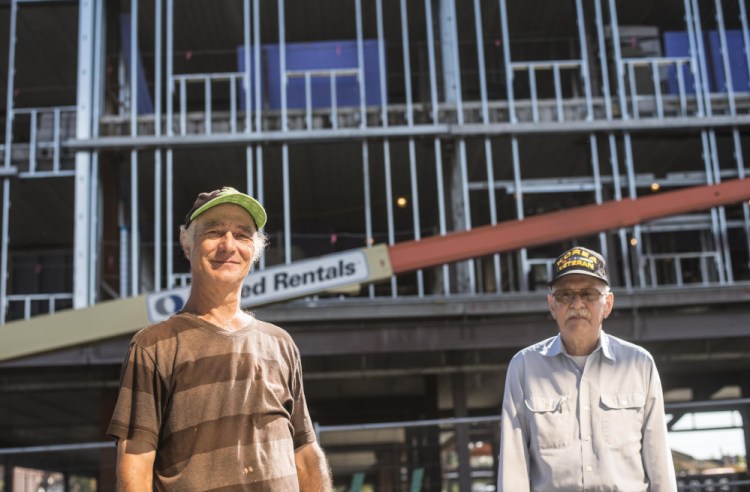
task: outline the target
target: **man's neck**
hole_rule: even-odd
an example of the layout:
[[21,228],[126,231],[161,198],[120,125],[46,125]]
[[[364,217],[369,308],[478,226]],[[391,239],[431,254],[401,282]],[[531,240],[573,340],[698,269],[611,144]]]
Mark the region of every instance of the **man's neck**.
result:
[[252,316],[242,311],[240,304],[240,289],[223,292],[219,289],[213,290],[201,288],[194,284],[189,297],[182,311],[195,315],[219,327],[233,331],[243,328],[252,320]]
[[572,356],[587,356],[594,352],[599,343],[599,336],[593,340],[589,338],[585,339],[575,338],[567,338],[562,335],[562,341],[567,353]]

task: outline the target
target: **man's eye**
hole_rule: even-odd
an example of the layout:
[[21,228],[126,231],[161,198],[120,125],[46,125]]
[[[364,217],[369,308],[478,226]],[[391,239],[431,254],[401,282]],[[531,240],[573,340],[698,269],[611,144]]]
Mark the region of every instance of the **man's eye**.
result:
[[600,296],[600,295],[599,291],[592,289],[586,289],[581,291],[581,297],[586,301],[592,301],[597,300]]
[[559,290],[554,293],[555,298],[558,302],[565,303],[570,303],[572,300],[574,295],[573,291],[569,290]]

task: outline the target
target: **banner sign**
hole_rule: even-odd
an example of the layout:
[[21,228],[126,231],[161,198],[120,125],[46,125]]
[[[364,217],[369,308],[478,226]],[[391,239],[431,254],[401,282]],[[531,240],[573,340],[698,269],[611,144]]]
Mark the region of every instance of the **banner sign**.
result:
[[[360,249],[325,256],[313,259],[299,261],[286,265],[278,265],[250,273],[243,283],[241,294],[241,307],[254,306],[301,297],[352,284],[364,283],[370,280],[370,269],[366,252]],[[187,300],[190,291],[188,287],[152,293],[146,297],[147,313],[151,323],[163,320],[182,308]]]

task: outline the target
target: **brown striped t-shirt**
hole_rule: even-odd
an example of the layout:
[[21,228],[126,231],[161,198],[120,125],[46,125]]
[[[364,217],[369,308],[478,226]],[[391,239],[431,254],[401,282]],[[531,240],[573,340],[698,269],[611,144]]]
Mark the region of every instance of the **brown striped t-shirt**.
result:
[[167,320],[144,329],[134,336],[122,370],[120,392],[108,433],[115,438],[145,441],[155,448],[154,483],[156,490],[207,491],[211,490],[298,491],[298,485],[294,457],[294,449],[316,440],[304,397],[299,351],[285,330],[256,319],[243,330],[228,331],[188,313],[179,313]]

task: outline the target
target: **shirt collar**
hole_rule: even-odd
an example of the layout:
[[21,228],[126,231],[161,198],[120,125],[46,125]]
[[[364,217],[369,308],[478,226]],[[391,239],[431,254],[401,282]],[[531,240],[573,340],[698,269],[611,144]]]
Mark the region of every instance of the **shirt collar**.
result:
[[[553,338],[541,349],[541,354],[548,357],[553,357],[566,352],[560,334],[559,334]],[[601,329],[599,340],[596,350],[600,348],[604,356],[614,362],[616,360],[610,343],[610,337]]]

